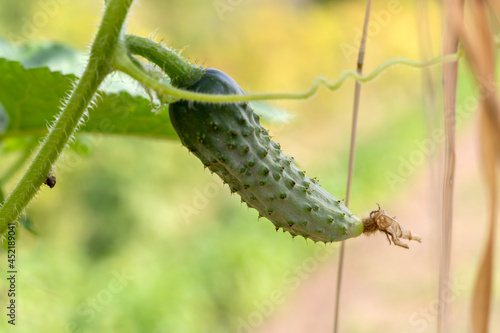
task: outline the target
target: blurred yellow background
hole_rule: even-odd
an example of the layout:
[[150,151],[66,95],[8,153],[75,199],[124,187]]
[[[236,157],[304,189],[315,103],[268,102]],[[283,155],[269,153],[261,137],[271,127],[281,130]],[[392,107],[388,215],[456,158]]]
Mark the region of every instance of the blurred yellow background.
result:
[[[177,141],[171,142],[110,136],[98,141],[80,134],[78,141],[89,144],[90,151],[83,155],[70,148],[65,154],[64,161],[75,161],[71,170],[66,170],[54,189],[43,188],[27,211],[39,233],[37,237],[23,230],[19,240],[19,323],[11,332],[330,332],[332,324],[338,245],[315,244],[274,231],[273,225],[242,204]],[[439,141],[426,153],[426,125],[423,71],[400,66],[387,71],[373,82],[363,85],[351,209],[359,217],[367,214],[379,203],[424,239],[423,244],[412,244],[409,251],[387,245],[384,235],[348,240],[340,326],[342,332],[435,332],[438,252],[441,148]],[[315,77],[337,78],[343,70],[354,69],[365,10],[365,1],[246,1],[144,0],[135,2],[126,27],[127,32],[163,40],[197,63],[224,70],[248,92],[302,91],[308,88]],[[286,152],[311,176],[318,176],[323,187],[336,196],[344,199],[354,82],[349,81],[337,92],[323,90],[307,101],[278,101],[273,104],[289,111],[293,119],[287,124],[265,124]],[[453,332],[466,332],[469,296],[484,233],[484,200],[474,154],[474,112],[465,103],[474,98],[472,79],[463,65],[457,102],[463,115],[459,130],[463,151],[457,183],[457,216],[452,274],[459,281],[452,288]],[[0,4],[0,37],[12,41],[53,40],[86,52],[99,23],[103,0],[3,0]],[[411,1],[386,0],[374,3],[365,63],[366,73],[387,59],[398,57],[422,59],[417,6]],[[441,9],[433,2],[429,8],[430,54],[439,55],[441,39]],[[437,110],[441,112],[439,67],[429,69],[433,76]],[[492,320],[492,331],[500,329],[500,319],[497,313]],[[10,330],[4,317],[0,323],[0,331]],[[498,309],[500,295],[496,291],[494,309]],[[0,300],[3,305],[7,295],[0,293]],[[14,181],[5,187],[7,192],[15,185]],[[431,118],[440,123],[440,113]],[[422,158],[413,161],[415,151]]]

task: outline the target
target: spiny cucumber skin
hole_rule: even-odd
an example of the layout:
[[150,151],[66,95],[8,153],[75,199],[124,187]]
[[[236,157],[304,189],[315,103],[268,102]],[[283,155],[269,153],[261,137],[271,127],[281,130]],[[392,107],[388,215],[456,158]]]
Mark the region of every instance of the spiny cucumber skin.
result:
[[[288,231],[294,236],[299,235],[311,240],[325,242],[339,241],[358,236],[363,232],[363,223],[347,209],[343,202],[337,199],[297,168],[292,159],[283,153],[279,144],[270,139],[268,131],[260,124],[260,117],[256,114],[248,103],[232,104],[211,104],[188,101],[180,101],[170,105],[169,110],[170,120],[182,143],[212,171],[228,184],[232,193],[237,192],[248,206],[256,209],[260,215],[269,219],[276,227]],[[214,94],[245,94],[236,82],[223,72],[215,69],[207,69],[202,78],[186,90]]]

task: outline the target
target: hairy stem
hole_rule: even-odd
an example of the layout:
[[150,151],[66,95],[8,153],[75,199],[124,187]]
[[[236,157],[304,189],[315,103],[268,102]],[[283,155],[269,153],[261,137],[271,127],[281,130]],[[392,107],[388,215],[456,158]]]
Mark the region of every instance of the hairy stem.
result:
[[65,106],[42,144],[41,148],[23,177],[6,200],[0,209],[0,236],[5,233],[8,224],[16,220],[27,206],[45,180],[48,174],[80,122],[85,111],[102,81],[112,70],[112,57],[119,39],[124,20],[133,0],[110,0],[106,3],[106,7],[99,30],[92,45],[89,60],[83,75],[76,85]]
[[125,35],[124,39],[128,50],[132,54],[138,55],[150,61],[158,66],[170,77],[172,84],[177,87],[187,87],[198,81],[203,76],[203,69],[191,63],[181,56],[179,52],[166,47],[149,39],[132,35]]
[[159,82],[150,76],[135,65],[128,54],[125,45],[122,50],[115,55],[114,60],[114,65],[115,69],[122,71],[143,84],[161,94],[167,95],[179,99],[190,100],[211,103],[230,103],[261,100],[294,99],[300,100],[312,97],[317,91],[320,86],[324,86],[328,89],[332,91],[339,89],[348,78],[352,78],[361,83],[365,83],[372,80],[389,68],[398,65],[404,65],[412,67],[419,68],[450,62],[456,61],[462,56],[460,52],[455,54],[437,57],[427,61],[419,62],[404,58],[395,58],[381,64],[369,74],[365,76],[361,75],[355,71],[349,70],[342,72],[338,79],[332,82],[323,77],[316,78],[309,89],[301,93],[262,93],[239,95],[221,95],[198,93],[176,88]]

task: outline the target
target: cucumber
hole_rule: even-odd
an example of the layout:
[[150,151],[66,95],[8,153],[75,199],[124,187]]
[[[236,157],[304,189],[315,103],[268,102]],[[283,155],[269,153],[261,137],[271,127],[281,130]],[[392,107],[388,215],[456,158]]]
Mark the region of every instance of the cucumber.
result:
[[[271,140],[268,132],[260,123],[260,117],[255,114],[249,103],[213,104],[182,100],[170,105],[169,110],[170,120],[183,145],[202,161],[203,165],[219,176],[229,187],[232,193],[238,193],[248,206],[255,209],[274,224],[277,230],[281,228],[294,236],[300,235],[307,239],[326,243],[343,240],[361,235],[363,231],[363,222],[351,213],[342,201],[337,199],[319,185],[316,180],[306,176],[304,171],[299,170],[292,159],[283,153],[279,144]],[[221,71],[209,68],[203,74],[200,80],[185,89],[196,92],[211,94],[245,94],[233,79]]]

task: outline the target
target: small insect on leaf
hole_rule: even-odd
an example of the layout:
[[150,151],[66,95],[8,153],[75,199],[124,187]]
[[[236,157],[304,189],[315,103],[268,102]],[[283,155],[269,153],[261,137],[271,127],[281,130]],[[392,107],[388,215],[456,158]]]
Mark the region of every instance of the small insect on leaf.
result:
[[50,172],[46,179],[44,183],[45,184],[51,188],[53,188],[56,184],[56,176],[55,178]]

